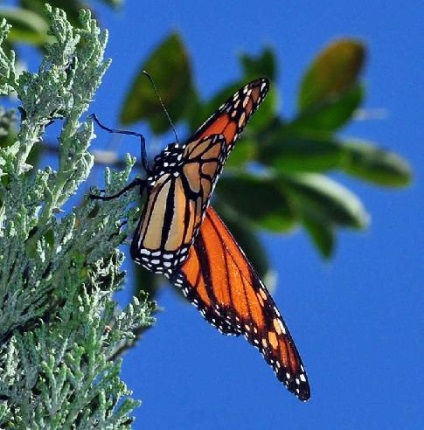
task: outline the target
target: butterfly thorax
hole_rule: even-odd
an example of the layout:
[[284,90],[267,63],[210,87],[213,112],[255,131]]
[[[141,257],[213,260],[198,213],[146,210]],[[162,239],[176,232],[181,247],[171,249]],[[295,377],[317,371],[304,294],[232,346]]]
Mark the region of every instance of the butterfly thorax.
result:
[[177,143],[171,143],[159,154],[155,157],[153,166],[148,175],[147,179],[148,185],[150,188],[154,186],[157,180],[161,177],[166,174],[177,175],[179,174],[183,165],[183,154],[185,145],[181,145]]

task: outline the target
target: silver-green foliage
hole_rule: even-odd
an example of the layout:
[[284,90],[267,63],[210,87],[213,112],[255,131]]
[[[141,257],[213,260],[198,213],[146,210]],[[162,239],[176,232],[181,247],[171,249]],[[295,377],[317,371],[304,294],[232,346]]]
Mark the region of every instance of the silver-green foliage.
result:
[[[120,361],[116,359],[124,345],[130,344],[140,330],[152,323],[151,306],[146,299],[134,300],[122,311],[118,311],[111,295],[122,286],[123,273],[119,270],[124,256],[115,249],[126,237],[126,230],[118,225],[125,214],[125,207],[135,194],[129,193],[118,201],[98,206],[86,196],[80,205],[66,215],[63,206],[87,177],[94,159],[87,149],[94,134],[91,121],[80,122],[108,65],[102,58],[108,35],[99,29],[87,10],[81,14],[81,29],[72,28],[62,11],[49,9],[52,41],[37,73],[17,72],[14,53],[0,48],[0,94],[5,95],[15,94],[21,104],[21,124],[14,142],[0,149],[0,428],[34,429],[75,428],[81,429],[130,428],[132,410],[138,403],[129,397],[130,392],[119,377]],[[49,167],[36,171],[27,158],[34,147],[42,143],[46,127],[57,118],[63,118],[59,140],[58,170]],[[121,187],[126,181],[135,160],[128,159],[126,170],[106,179],[109,187]],[[7,109],[1,109],[0,127],[9,128],[13,117]],[[3,21],[0,25],[0,41],[3,45],[9,28]],[[126,228],[133,228],[131,216]]]

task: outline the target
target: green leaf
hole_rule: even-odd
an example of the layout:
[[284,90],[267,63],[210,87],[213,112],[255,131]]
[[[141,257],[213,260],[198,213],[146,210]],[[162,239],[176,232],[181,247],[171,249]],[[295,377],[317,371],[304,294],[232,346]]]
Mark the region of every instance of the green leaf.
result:
[[207,101],[205,101],[198,99],[191,103],[186,118],[188,122],[188,126],[191,133],[192,133],[200,127],[216,110],[244,84],[237,81],[237,82],[227,85],[221,89],[212,97]]
[[226,166],[225,168],[227,171],[231,169],[238,169],[245,168],[246,164],[254,160],[256,156],[256,149],[257,143],[252,139],[242,137],[236,144],[236,148],[231,152],[231,154],[226,162]]
[[321,172],[336,168],[341,165],[343,153],[343,146],[336,140],[326,137],[321,137],[316,133],[293,134],[284,125],[280,125],[264,136],[257,148],[258,150],[258,161],[275,169],[280,172],[302,171],[313,172]]
[[224,199],[225,205],[232,209],[237,214],[260,227],[275,232],[281,232],[289,230],[295,225],[295,216],[286,196],[278,182],[270,178],[263,178],[245,174],[240,176],[230,177],[224,177],[220,179],[218,193],[219,197]]
[[367,226],[369,217],[360,201],[351,191],[327,177],[317,174],[298,174],[281,177],[282,185],[286,190],[291,200],[301,214],[314,214],[314,218],[324,221],[330,224],[361,229]]
[[9,42],[24,42],[36,45],[43,45],[48,39],[47,31],[48,29],[48,24],[46,20],[38,14],[21,8],[0,8],[0,17],[5,19],[13,26],[8,37]]
[[102,0],[102,4],[103,3],[107,5],[110,5],[112,7],[117,8],[118,6],[122,6],[124,2],[124,0]]
[[272,49],[268,47],[263,49],[262,53],[257,56],[251,55],[245,52],[240,55],[240,60],[243,70],[245,78],[249,80],[264,76],[271,80],[275,80],[276,68],[277,68],[275,55]]
[[140,68],[127,94],[120,116],[121,123],[125,125],[141,120],[146,120],[154,133],[162,133],[170,129],[170,124],[165,114],[152,85],[143,73],[144,69],[151,75],[159,91],[164,104],[174,122],[178,121],[183,115],[189,104],[197,98],[193,85],[191,68],[187,52],[179,35],[174,33],[167,37]]
[[347,173],[372,183],[384,186],[396,187],[405,186],[410,184],[412,176],[411,168],[407,161],[393,152],[384,150],[364,141],[349,141],[344,143],[345,155],[343,166],[343,170]]
[[291,122],[289,126],[294,129],[313,131],[314,130],[320,131],[333,132],[346,124],[352,117],[363,101],[363,88],[359,83],[348,88],[343,92],[335,94],[333,97],[329,97],[320,103],[315,104],[309,108],[300,112],[298,116]]
[[314,217],[313,214],[304,214],[302,218],[302,222],[305,228],[312,240],[314,244],[319,251],[322,257],[326,258],[330,258],[333,254],[334,250],[335,238],[334,228],[332,224],[326,222],[318,217]]
[[308,69],[302,80],[299,93],[298,104],[299,111],[304,111],[316,105],[326,102],[338,96],[353,86],[357,84],[357,80],[363,66],[365,57],[365,46],[360,42],[353,39],[341,39],[332,43],[323,50],[316,58]]
[[144,268],[134,262],[134,272],[135,282],[134,295],[138,297],[143,294],[141,292],[147,293],[149,300],[154,300],[156,297],[158,289],[163,281],[163,278],[153,273],[148,271]]

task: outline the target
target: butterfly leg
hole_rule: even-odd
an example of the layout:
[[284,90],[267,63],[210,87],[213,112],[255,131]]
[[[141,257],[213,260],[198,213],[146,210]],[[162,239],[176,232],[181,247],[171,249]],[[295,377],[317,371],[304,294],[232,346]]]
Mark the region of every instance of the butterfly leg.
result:
[[92,199],[97,200],[101,200],[105,201],[112,200],[119,197],[128,191],[135,187],[140,186],[141,191],[143,189],[147,182],[145,179],[136,178],[129,184],[117,193],[113,195],[107,196],[98,195],[90,193],[89,197]]
[[147,160],[147,154],[145,140],[144,136],[142,134],[135,132],[126,130],[114,129],[108,127],[102,124],[95,114],[91,114],[90,117],[103,129],[111,133],[130,135],[138,137],[140,139],[141,147],[141,161],[146,172],[148,172],[149,168]]

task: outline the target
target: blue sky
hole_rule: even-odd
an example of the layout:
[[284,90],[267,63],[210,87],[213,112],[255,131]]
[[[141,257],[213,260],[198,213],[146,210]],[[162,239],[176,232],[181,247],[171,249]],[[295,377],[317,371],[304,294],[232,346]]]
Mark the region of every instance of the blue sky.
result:
[[[278,88],[282,113],[288,117],[293,113],[298,82],[305,68],[318,51],[336,37],[347,36],[361,38],[369,48],[369,56],[364,77],[368,89],[366,108],[385,110],[385,118],[356,122],[342,133],[371,140],[402,154],[413,164],[415,178],[411,188],[396,191],[381,189],[342,177],[341,181],[359,195],[371,216],[370,228],[362,233],[346,232],[340,233],[335,258],[329,263],[321,260],[302,230],[288,236],[263,236],[270,260],[278,273],[278,287],[275,298],[294,336],[310,378],[312,399],[302,404],[278,382],[259,354],[244,339],[226,338],[205,323],[196,310],[182,302],[170,288],[164,288],[158,298],[162,310],[157,317],[157,324],[124,359],[123,376],[136,397],[143,400],[134,428],[170,429],[212,429],[229,428],[252,429],[282,428],[367,429],[424,428],[423,364],[424,348],[423,336],[424,322],[423,264],[424,212],[422,179],[423,153],[423,75],[424,3],[414,0],[407,2],[368,0],[328,2],[262,0],[196,2],[191,0],[168,2],[162,0],[128,1],[118,14],[102,7],[99,14],[102,25],[111,32],[106,55],[114,59],[92,108],[106,124],[114,126],[126,91],[141,62],[171,30],[179,30],[190,52],[199,91],[206,97],[225,84],[239,77],[237,54],[243,51],[257,54],[267,43],[276,50],[279,60]],[[110,141],[109,137],[99,132],[95,147]],[[127,150],[138,157],[138,147],[125,142]],[[158,151],[157,140],[150,149]],[[140,132],[150,136],[141,124]],[[100,171],[95,178],[103,181]]]

